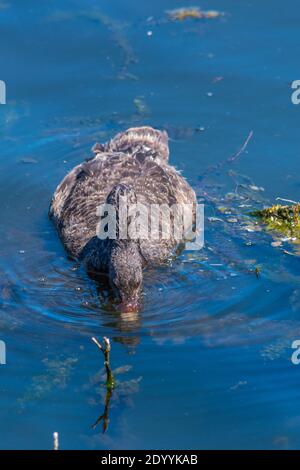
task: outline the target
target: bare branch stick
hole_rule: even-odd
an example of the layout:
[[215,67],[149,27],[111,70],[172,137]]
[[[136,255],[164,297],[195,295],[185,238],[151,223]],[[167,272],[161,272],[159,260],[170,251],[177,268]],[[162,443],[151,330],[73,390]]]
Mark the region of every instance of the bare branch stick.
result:
[[254,133],[253,130],[251,130],[246,140],[240,149],[235,154],[228,158],[227,162],[232,162],[238,159],[241,154],[245,151],[249,142],[253,136]]
[[253,136],[255,131],[251,130],[248,135],[247,138],[244,143],[237,152],[230,157],[223,161],[209,167],[207,169],[201,176],[201,181],[203,181],[210,175],[222,169],[224,166],[229,165],[235,162],[239,157],[246,149],[249,142]]
[[104,363],[106,370],[107,380],[106,385],[108,389],[114,388],[115,384],[115,382],[114,378],[110,364],[110,355],[111,347],[109,338],[105,337],[103,338],[104,342],[104,348],[94,336],[92,340],[102,352],[105,360]]
[[276,197],[276,200],[281,200],[279,201],[287,202],[293,204],[299,204],[295,201],[279,197]]
[[92,337],[92,341],[97,345],[99,349],[103,352],[103,350],[102,346],[95,337]]

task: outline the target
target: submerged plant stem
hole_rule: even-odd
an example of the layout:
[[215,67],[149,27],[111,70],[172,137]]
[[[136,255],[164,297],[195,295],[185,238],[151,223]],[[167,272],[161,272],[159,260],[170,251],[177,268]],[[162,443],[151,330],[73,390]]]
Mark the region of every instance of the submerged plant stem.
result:
[[101,345],[98,340],[94,337],[93,336],[92,341],[96,344],[103,354],[105,359],[104,363],[106,371],[107,380],[106,383],[107,389],[113,389],[115,386],[115,382],[114,378],[110,364],[110,355],[111,347],[109,338],[105,337],[103,338],[104,342],[104,346]]
[[100,415],[92,426],[93,429],[97,429],[96,428],[101,421],[103,421],[103,427],[102,429],[104,434],[107,431],[109,422],[109,418],[110,402],[112,396],[113,390],[112,388],[107,388],[106,392],[105,401],[104,412]]

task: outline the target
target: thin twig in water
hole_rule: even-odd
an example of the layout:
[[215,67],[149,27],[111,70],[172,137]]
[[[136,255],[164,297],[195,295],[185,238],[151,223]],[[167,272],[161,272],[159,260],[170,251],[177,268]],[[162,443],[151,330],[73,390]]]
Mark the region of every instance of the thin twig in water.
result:
[[299,204],[295,201],[279,197],[276,197],[276,200],[280,200],[281,201],[290,203],[295,204]]
[[226,165],[234,163],[245,150],[249,142],[255,133],[251,130],[246,140],[240,149],[235,154],[223,161],[215,165],[209,167],[201,176],[200,180],[203,181],[210,175],[222,169]]
[[94,336],[92,340],[98,347],[100,349],[104,356],[105,360],[104,364],[106,369],[107,380],[106,384],[107,388],[114,388],[115,384],[114,377],[111,369],[110,362],[110,355],[111,347],[109,338],[105,337],[103,338],[104,342],[104,348]]
[[103,421],[103,433],[105,433],[108,427],[109,421],[109,416],[110,402],[112,395],[113,390],[115,386],[115,382],[113,374],[111,369],[110,362],[110,355],[111,347],[109,338],[105,337],[103,338],[104,342],[104,346],[102,346],[98,340],[94,337],[92,337],[92,340],[102,352],[104,356],[105,360],[104,364],[106,369],[106,374],[107,378],[106,383],[106,390],[105,405],[104,412],[99,417],[93,425],[92,428],[95,429],[100,422]]
[[228,158],[227,162],[232,162],[236,161],[239,157],[246,149],[249,142],[253,136],[254,133],[253,130],[251,130],[246,140],[240,149],[235,154]]

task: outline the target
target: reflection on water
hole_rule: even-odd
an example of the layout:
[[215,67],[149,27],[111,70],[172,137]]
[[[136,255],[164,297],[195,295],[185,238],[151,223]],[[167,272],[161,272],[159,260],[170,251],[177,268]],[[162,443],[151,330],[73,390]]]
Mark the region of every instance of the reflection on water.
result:
[[[290,363],[292,341],[300,338],[299,308],[300,304],[299,259],[296,247],[267,232],[249,215],[252,210],[274,201],[277,196],[298,201],[298,108],[290,103],[289,81],[295,78],[294,55],[300,11],[295,0],[269,8],[256,2],[238,5],[231,0],[205,1],[202,9],[223,11],[227,14],[215,20],[170,21],[165,11],[183,6],[170,0],[148,4],[139,2],[103,1],[67,0],[38,5],[27,2],[0,7],[0,21],[7,40],[0,45],[3,77],[7,85],[7,105],[0,107],[1,138],[0,204],[1,208],[0,283],[0,339],[7,344],[7,364],[0,367],[0,421],[6,425],[0,431],[2,448],[51,448],[53,431],[59,431],[61,448],[299,448],[298,369]],[[170,134],[171,160],[195,187],[200,202],[205,204],[205,248],[199,252],[184,252],[166,266],[145,272],[143,310],[137,314],[118,314],[113,307],[105,279],[91,279],[78,263],[68,259],[47,216],[50,199],[57,184],[70,169],[89,155],[94,141],[104,141],[129,126],[146,124],[166,129]],[[118,384],[112,395],[107,394],[102,367],[103,360],[91,342],[91,336],[112,338],[112,365]],[[253,136],[238,159],[229,159],[240,149],[252,128]]]

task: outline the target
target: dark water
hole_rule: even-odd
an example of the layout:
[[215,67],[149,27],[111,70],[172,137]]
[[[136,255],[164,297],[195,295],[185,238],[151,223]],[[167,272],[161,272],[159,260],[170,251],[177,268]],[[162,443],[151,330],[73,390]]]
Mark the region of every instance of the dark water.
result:
[[[299,200],[299,131],[300,108],[291,104],[290,82],[299,78],[300,8],[298,1],[201,1],[202,8],[222,11],[227,14],[214,20],[169,22],[165,10],[196,3],[187,1],[55,0],[44,2],[2,0],[0,13],[1,41],[0,45],[1,77],[7,84],[7,104],[0,107],[1,139],[0,201],[1,205],[0,288],[0,338],[7,344],[7,365],[0,365],[0,448],[52,448],[52,432],[59,431],[61,448],[97,449],[142,448],[300,448],[300,366],[291,365],[291,341],[300,338],[300,291],[299,262],[295,248],[285,241],[279,248],[271,245],[275,238],[263,232],[254,232],[246,213],[250,206],[259,206],[278,197]],[[89,155],[93,142],[106,140],[126,127],[147,124],[169,130],[172,162],[184,172],[206,204],[205,248],[199,252],[183,253],[174,265],[146,274],[144,310],[134,317],[121,316],[106,306],[102,291],[66,256],[46,213],[54,188],[69,169]],[[90,337],[107,335],[112,341],[112,363],[119,383],[110,401],[109,428],[103,435],[101,422],[95,430],[91,426],[103,412],[105,397],[101,356]],[[207,171],[236,153],[252,129],[254,134],[245,151],[235,163]],[[254,274],[257,265],[261,271],[258,277]]]

